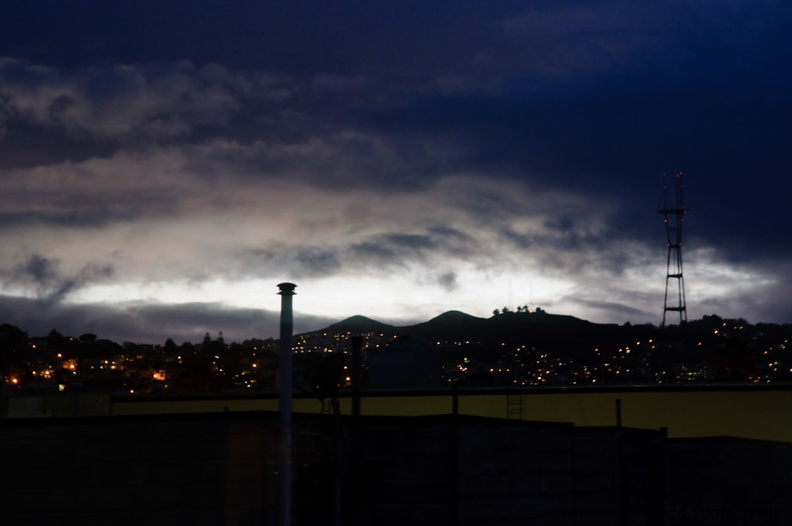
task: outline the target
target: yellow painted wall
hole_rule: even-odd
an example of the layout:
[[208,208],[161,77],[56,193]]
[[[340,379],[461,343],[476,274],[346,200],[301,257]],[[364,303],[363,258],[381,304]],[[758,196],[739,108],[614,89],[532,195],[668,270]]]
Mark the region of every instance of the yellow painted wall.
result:
[[[580,426],[616,426],[616,399],[621,400],[622,426],[655,429],[666,426],[669,437],[729,436],[792,442],[792,390],[726,390],[718,391],[579,392],[522,394],[524,420],[570,422]],[[116,401],[111,408],[114,415],[153,414],[235,411],[277,411],[277,399],[226,399],[180,400],[154,400]],[[452,413],[452,398],[450,394],[436,395],[366,396],[361,400],[361,412],[365,415],[415,416]],[[507,394],[464,394],[459,396],[459,414],[501,418],[507,418]],[[308,398],[298,398],[293,401],[294,412],[317,413],[321,410],[320,401]],[[340,400],[342,413],[350,414],[352,400],[345,398]]]

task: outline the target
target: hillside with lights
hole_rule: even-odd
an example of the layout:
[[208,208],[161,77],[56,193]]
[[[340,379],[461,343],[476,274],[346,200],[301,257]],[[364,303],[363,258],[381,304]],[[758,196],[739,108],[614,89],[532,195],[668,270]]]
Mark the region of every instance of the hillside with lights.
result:
[[[754,324],[712,315],[677,326],[597,324],[569,316],[519,308],[495,312],[491,318],[479,318],[454,310],[426,322],[409,326],[394,326],[356,315],[322,329],[294,336],[295,388],[308,393],[317,387],[318,378],[342,390],[349,383],[347,368],[353,335],[362,338],[364,355],[364,387],[377,388],[382,363],[405,364],[402,378],[388,378],[389,387],[449,388],[453,387],[662,385],[704,383],[774,384],[792,381],[792,361],[787,346],[792,333],[792,325]],[[201,342],[176,344],[171,338],[161,345],[112,342],[92,334],[66,336],[54,330],[45,336],[31,337],[22,329],[6,324],[0,326],[0,377],[4,394],[63,392],[102,392],[131,394],[187,394],[253,392],[270,393],[276,391],[279,343],[275,339],[229,342],[207,333]],[[429,380],[410,378],[413,358],[430,365]]]

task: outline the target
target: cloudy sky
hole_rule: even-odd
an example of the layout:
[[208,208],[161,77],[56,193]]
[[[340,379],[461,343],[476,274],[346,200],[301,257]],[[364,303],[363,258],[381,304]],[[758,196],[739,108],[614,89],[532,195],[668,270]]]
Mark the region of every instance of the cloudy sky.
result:
[[40,336],[54,327],[66,334],[93,332],[104,338],[160,343],[167,339],[199,341],[205,332],[223,331],[227,340],[277,336],[280,281],[296,282],[296,330],[314,330],[357,313],[394,324],[411,324],[453,309],[484,317],[504,306],[526,305],[599,322],[661,323],[666,251],[664,224],[656,209],[662,202],[663,174],[685,173],[685,279],[689,319],[709,314],[780,323],[792,322],[792,257],[790,203],[792,156],[792,4],[780,0],[578,1],[219,1],[118,2],[42,0],[34,3],[4,2],[0,10],[0,319]]

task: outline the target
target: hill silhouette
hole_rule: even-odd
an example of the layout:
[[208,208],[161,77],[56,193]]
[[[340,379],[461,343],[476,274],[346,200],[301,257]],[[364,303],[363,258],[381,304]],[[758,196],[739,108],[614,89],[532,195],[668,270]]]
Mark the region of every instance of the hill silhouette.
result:
[[730,381],[787,381],[792,378],[792,363],[784,350],[792,332],[791,325],[760,324],[753,326],[741,319],[725,319],[712,315],[680,325],[661,327],[650,324],[600,324],[567,315],[551,314],[537,308],[536,312],[499,312],[488,318],[481,318],[458,311],[449,311],[425,322],[407,326],[393,326],[361,316],[354,316],[328,327],[323,336],[374,333],[369,341],[373,349],[384,347],[399,350],[399,342],[411,341],[410,352],[420,349],[420,353],[438,351],[436,358],[462,382],[472,385],[490,385],[515,382],[525,385],[546,385],[652,383],[674,383],[722,379]]
[[[424,364],[435,364],[446,380],[465,385],[599,385],[637,383],[650,384],[713,381],[763,383],[792,382],[792,360],[787,347],[792,335],[792,324],[750,324],[742,319],[726,319],[713,315],[672,326],[598,324],[566,315],[558,315],[538,311],[499,312],[485,319],[454,310],[415,325],[395,326],[359,315],[344,319],[321,330],[298,334],[297,370],[312,374],[329,353],[348,351],[352,334],[364,336],[366,349],[374,355],[387,348],[382,360],[405,360],[393,353],[403,352]],[[25,331],[7,324],[0,327],[0,374],[12,379],[14,393],[53,390],[73,384],[79,389],[143,393],[168,392],[203,392],[213,389],[266,391],[274,388],[280,345],[273,339],[229,343],[206,335],[202,343],[185,342],[179,347],[170,338],[162,347],[129,342],[119,345],[87,333],[75,338],[52,331],[45,337],[30,338]],[[135,365],[123,371],[103,368],[103,364],[118,360]],[[33,373],[46,369],[47,375]]]
[[453,310],[442,314],[428,321],[414,325],[400,328],[400,335],[409,335],[417,339],[429,341],[439,340],[480,338],[488,332],[488,319],[480,318],[458,311]]
[[332,334],[359,333],[385,331],[392,332],[394,328],[393,326],[383,323],[361,315],[356,315],[333,324],[320,331],[311,331],[314,332],[324,332]]
[[571,316],[550,314],[543,311],[535,312],[509,312],[495,315],[489,318],[481,318],[452,309],[428,321],[408,326],[394,326],[359,315],[353,316],[314,333],[325,333],[329,335],[374,332],[395,338],[407,336],[426,343],[472,341],[488,345],[519,344],[561,345],[565,347],[605,338],[620,327],[612,324],[597,324]]

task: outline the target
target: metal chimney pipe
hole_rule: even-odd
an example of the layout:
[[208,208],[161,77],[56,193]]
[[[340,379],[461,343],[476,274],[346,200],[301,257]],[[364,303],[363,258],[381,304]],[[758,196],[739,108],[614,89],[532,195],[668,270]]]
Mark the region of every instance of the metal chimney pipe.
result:
[[293,316],[292,301],[296,284],[285,282],[279,284],[281,299],[280,342],[280,366],[279,409],[280,444],[281,518],[281,525],[286,526],[291,526],[292,500],[292,394],[293,358],[292,354],[293,342]]

